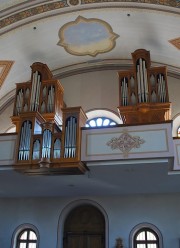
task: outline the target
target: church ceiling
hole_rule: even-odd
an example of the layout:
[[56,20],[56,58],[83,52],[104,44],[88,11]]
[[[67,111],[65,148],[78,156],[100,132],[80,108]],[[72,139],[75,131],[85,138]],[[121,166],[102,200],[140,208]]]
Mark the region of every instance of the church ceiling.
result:
[[[13,67],[8,67],[9,63],[5,65],[0,65],[1,80],[0,99],[0,108],[3,96],[9,99],[8,94],[15,89],[15,84],[21,82],[29,80],[30,66],[35,62],[39,61],[48,65],[55,77],[61,78],[87,71],[113,69],[117,71],[121,68],[129,68],[132,64],[131,53],[137,49],[142,48],[151,52],[152,61],[157,65],[167,65],[171,74],[180,76],[180,64],[179,55],[177,49],[179,50],[180,18],[180,2],[175,0],[126,0],[122,1],[116,0],[64,0],[60,1],[40,0],[27,1],[19,0],[2,0],[0,3],[0,61],[14,61]],[[84,35],[79,35],[81,31]]]

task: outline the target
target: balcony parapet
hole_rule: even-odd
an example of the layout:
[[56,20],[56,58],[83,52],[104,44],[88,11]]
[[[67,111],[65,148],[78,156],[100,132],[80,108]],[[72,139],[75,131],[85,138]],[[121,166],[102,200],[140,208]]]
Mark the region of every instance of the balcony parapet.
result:
[[92,162],[99,161],[110,161],[144,159],[171,158],[174,156],[171,121],[166,123],[146,125],[126,126],[108,128],[82,129],[81,160],[88,163],[88,167]]

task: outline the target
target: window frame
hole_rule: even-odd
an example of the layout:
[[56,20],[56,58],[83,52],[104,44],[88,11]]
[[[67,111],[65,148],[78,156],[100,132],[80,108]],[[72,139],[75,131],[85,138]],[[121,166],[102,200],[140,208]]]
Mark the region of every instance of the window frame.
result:
[[[35,234],[37,238],[36,243],[36,248],[39,248],[40,238],[39,232],[37,228],[34,225],[25,223],[26,224],[23,224],[17,227],[13,233],[13,234],[11,242],[11,248],[19,248],[20,246],[19,247],[20,242],[19,241],[19,237],[24,231],[29,230],[33,231]],[[32,242],[30,243],[35,243],[33,242]]]
[[180,138],[180,126],[178,126],[177,131],[177,137]]
[[[118,124],[117,122],[110,118],[109,117],[99,116],[100,117],[95,117],[91,119],[88,119],[86,122],[86,123],[85,127],[88,128],[97,128],[112,127],[117,126]],[[93,121],[94,121],[96,125],[95,126],[91,126],[90,122]],[[102,120],[102,124],[100,125],[98,125],[98,120],[100,119]],[[104,125],[104,123],[107,119],[109,121],[108,125]],[[113,125],[110,123],[114,123]],[[88,125],[90,126],[87,126]]]
[[[24,243],[26,244],[26,248],[29,248],[29,245],[33,243],[34,244],[35,242],[37,248],[37,237],[37,236],[34,230],[30,229],[31,228],[27,228],[25,229],[24,229],[19,233],[17,237],[17,241],[16,244],[17,248],[21,248],[21,244]],[[32,232],[36,235],[36,239],[34,240],[33,240],[29,238],[30,234],[30,232]],[[21,240],[21,236],[26,232],[27,232],[27,238],[23,240],[22,238]]]
[[[144,227],[140,229],[135,233],[133,243],[134,241],[134,247],[137,248],[137,245],[140,244],[144,244],[146,246],[149,244],[156,244],[157,246],[157,248],[159,248],[159,238],[156,232],[150,228]],[[156,238],[156,240],[148,240],[147,237],[147,232],[149,232],[153,234],[154,234],[154,235]],[[140,233],[144,232],[145,232],[145,240],[137,240],[137,237]]]
[[130,248],[136,248],[136,244],[137,244],[135,240],[135,239],[140,232],[144,230],[147,230],[153,233],[156,237],[158,241],[158,248],[163,248],[163,239],[162,235],[160,231],[155,225],[148,223],[141,223],[137,225],[131,230],[129,238],[130,240]]

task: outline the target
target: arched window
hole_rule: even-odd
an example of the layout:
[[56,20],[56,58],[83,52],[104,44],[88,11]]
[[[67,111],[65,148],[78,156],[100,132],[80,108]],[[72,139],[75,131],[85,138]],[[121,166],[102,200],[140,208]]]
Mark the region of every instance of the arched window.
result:
[[87,121],[86,123],[86,127],[104,127],[117,125],[117,123],[111,119],[106,117],[96,117],[98,118],[94,118],[92,119]]
[[26,223],[17,227],[13,234],[11,246],[11,248],[38,248],[39,246],[39,234],[38,230],[35,226],[31,224]]
[[158,236],[152,229],[148,228],[143,228],[141,229],[135,234],[134,239],[134,248],[159,248],[159,240]]
[[180,138],[180,125],[177,130],[177,137]]
[[17,243],[16,248],[37,248],[37,237],[35,232],[31,229],[26,229],[22,230],[19,234],[17,238]]
[[111,111],[103,109],[95,109],[97,110],[93,110],[86,112],[88,119],[86,123],[86,127],[102,127],[113,126],[118,124],[122,124],[122,120],[116,114]]
[[134,227],[130,234],[130,248],[162,248],[162,236],[158,228],[151,224],[147,223],[142,223]]

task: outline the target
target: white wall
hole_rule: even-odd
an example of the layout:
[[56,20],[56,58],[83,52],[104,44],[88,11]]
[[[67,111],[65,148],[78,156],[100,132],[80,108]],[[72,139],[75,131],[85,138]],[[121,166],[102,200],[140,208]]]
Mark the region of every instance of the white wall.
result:
[[80,74],[66,78],[60,80],[64,88],[64,99],[68,107],[75,106],[81,106],[86,111],[96,108],[106,108],[117,112],[117,108],[119,105],[119,100],[118,87],[119,89],[117,72],[108,70],[106,71],[100,71]]
[[[123,238],[124,248],[129,248],[129,234],[133,227],[140,223],[145,222],[151,223],[159,229],[163,236],[164,248],[179,248],[180,228],[180,194],[158,195],[155,195],[118,196],[110,197],[92,197],[87,199],[97,202],[106,212],[109,220],[109,248],[114,248],[116,238],[120,237]],[[0,247],[5,248],[10,248],[11,240],[14,230],[20,225],[24,223],[29,223],[35,225],[39,231],[40,235],[40,248],[57,248],[57,233],[59,216],[65,207],[79,198],[22,198],[20,199],[0,199]]]
[[172,104],[172,118],[179,113],[180,113],[180,79],[172,78],[173,77],[168,77],[168,87],[169,95],[169,99]]
[[9,130],[7,129],[13,126],[13,125],[11,121],[10,115],[11,116],[13,115],[13,111],[14,103],[12,103],[6,107],[2,113],[0,110],[0,133],[3,133],[7,131],[5,130]]

